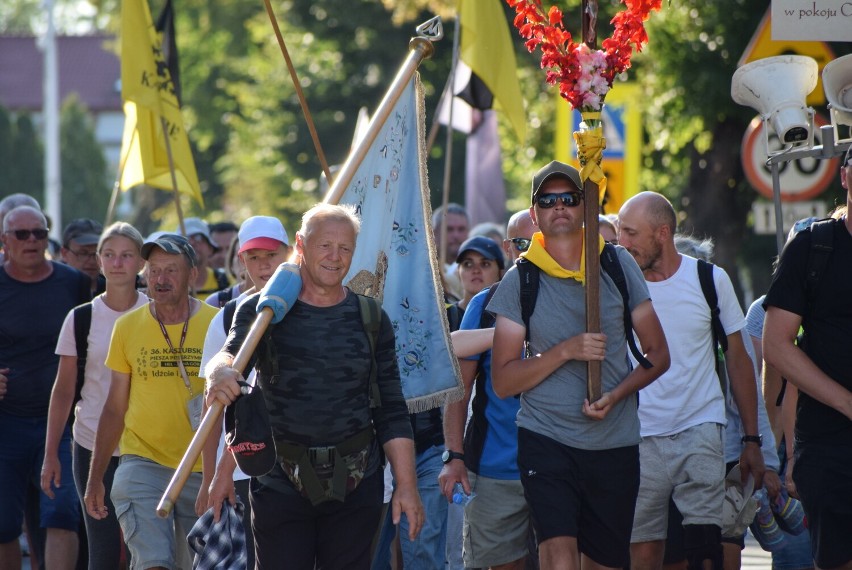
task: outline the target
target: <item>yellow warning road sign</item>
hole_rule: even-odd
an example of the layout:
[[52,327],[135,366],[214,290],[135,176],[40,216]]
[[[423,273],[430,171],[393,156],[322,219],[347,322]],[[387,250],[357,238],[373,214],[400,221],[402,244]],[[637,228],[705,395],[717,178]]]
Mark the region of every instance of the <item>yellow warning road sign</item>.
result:
[[816,87],[806,100],[807,105],[824,105],[826,101],[823,89],[821,76],[823,67],[835,58],[835,54],[826,42],[812,41],[773,40],[771,36],[771,10],[768,9],[751,40],[738,63],[738,66],[769,57],[792,54],[812,57],[818,63],[818,82]]

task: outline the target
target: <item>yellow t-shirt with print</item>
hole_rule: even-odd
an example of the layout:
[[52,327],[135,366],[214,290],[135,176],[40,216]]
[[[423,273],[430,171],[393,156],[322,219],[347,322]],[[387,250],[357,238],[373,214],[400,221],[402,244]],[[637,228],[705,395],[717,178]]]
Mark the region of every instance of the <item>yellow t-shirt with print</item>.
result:
[[[115,324],[105,365],[116,372],[130,374],[130,389],[128,407],[125,417],[125,426],[119,444],[120,453],[136,455],[150,459],[166,467],[177,468],[194,434],[190,422],[188,404],[190,399],[203,394],[204,380],[198,376],[205,337],[209,324],[218,309],[202,303],[200,308],[190,319],[182,352],[184,365],[190,382],[191,392],[187,387],[180,373],[176,354],[172,354],[157,322],[150,310],[150,305],[143,306],[120,317]],[[165,325],[173,347],[178,350],[184,323]],[[192,471],[201,471],[200,457]]]

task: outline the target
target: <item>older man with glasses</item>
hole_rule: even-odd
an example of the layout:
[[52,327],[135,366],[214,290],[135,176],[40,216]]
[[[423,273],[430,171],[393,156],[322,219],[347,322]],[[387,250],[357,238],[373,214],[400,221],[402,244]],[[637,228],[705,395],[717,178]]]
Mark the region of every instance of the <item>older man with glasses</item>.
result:
[[[31,206],[20,206],[10,211],[4,218],[2,240],[6,257],[0,270],[0,304],[3,308],[3,317],[0,321],[0,490],[0,569],[21,568],[21,554],[18,540],[24,516],[24,507],[29,486],[40,488],[40,466],[43,460],[45,435],[50,395],[57,372],[58,358],[54,353],[56,339],[68,311],[90,299],[90,280],[78,271],[45,259],[48,231],[47,222],[41,211]],[[80,520],[78,497],[71,479],[71,430],[66,427],[58,450],[63,473],[67,474],[67,484],[55,488],[53,500],[40,491],[39,505],[41,526],[46,529],[45,566],[52,569],[75,568],[78,551],[77,531]]]

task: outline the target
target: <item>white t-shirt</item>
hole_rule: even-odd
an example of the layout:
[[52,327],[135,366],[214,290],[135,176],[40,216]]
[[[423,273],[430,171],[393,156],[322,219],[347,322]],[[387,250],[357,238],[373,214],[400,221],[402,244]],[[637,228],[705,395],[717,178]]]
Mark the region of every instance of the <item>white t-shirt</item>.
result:
[[[200,368],[200,377],[206,378],[205,370],[207,365],[218,352],[224,347],[227,336],[224,329],[223,316],[224,311],[220,310],[213,318],[209,326],[205,339]],[[223,419],[223,428],[217,452],[217,462],[221,457],[225,449],[225,438],[224,417]],[[237,465],[233,477],[234,481],[250,479]],[[250,384],[254,384],[256,374],[253,368],[246,381]],[[248,295],[242,292],[237,298],[237,304],[241,303]]]
[[[75,406],[75,421],[73,431],[74,441],[89,451],[93,450],[98,423],[110,388],[112,371],[104,365],[115,321],[125,313],[147,304],[149,300],[145,294],[139,292],[134,306],[124,312],[113,311],[103,302],[103,293],[92,300],[92,315],[90,331],[87,339],[88,343],[84,382],[81,393],[81,399]],[[77,356],[77,352],[74,331],[74,313],[72,309],[66,317],[59,336],[55,353],[60,356]],[[118,455],[117,448],[112,455]]]
[[[639,411],[642,436],[663,436],[679,433],[690,427],[710,422],[726,425],[725,403],[715,368],[715,357],[713,353],[710,310],[701,288],[697,271],[697,259],[681,254],[681,265],[673,276],[661,282],[647,282],[652,301],[666,337],[671,359],[670,369],[639,393]],[[727,336],[745,327],[745,320],[729,277],[723,269],[718,266],[714,268],[714,281],[717,293],[721,322]]]

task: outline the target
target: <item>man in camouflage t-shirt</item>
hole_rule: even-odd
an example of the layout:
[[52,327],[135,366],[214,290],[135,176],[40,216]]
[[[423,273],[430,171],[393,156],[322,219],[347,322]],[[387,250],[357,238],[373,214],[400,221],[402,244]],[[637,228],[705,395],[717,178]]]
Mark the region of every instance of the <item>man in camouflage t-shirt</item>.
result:
[[[398,375],[392,325],[383,310],[375,354],[381,406],[370,408],[370,374],[373,356],[356,295],[341,285],[351,263],[360,222],[350,208],[320,204],[305,213],[296,241],[302,287],[296,303],[280,323],[271,326],[256,352],[259,383],[263,391],[280,460],[271,472],[252,481],[250,498],[254,516],[255,553],[258,567],[278,567],[285,559],[287,568],[369,568],[371,540],[378,526],[383,502],[382,450],[391,463],[397,481],[392,502],[395,524],[403,512],[409,519],[411,539],[415,538],[423,522],[423,509],[417,492],[412,433]],[[238,372],[230,367],[254,320],[258,299],[257,294],[240,305],[227,344],[208,366],[209,397],[228,405],[239,395]],[[335,462],[345,461],[348,472],[344,492],[334,483]],[[326,494],[319,498],[309,490],[308,480],[316,474]],[[306,468],[293,458],[306,448],[312,464]],[[327,453],[335,445],[339,452]]]

